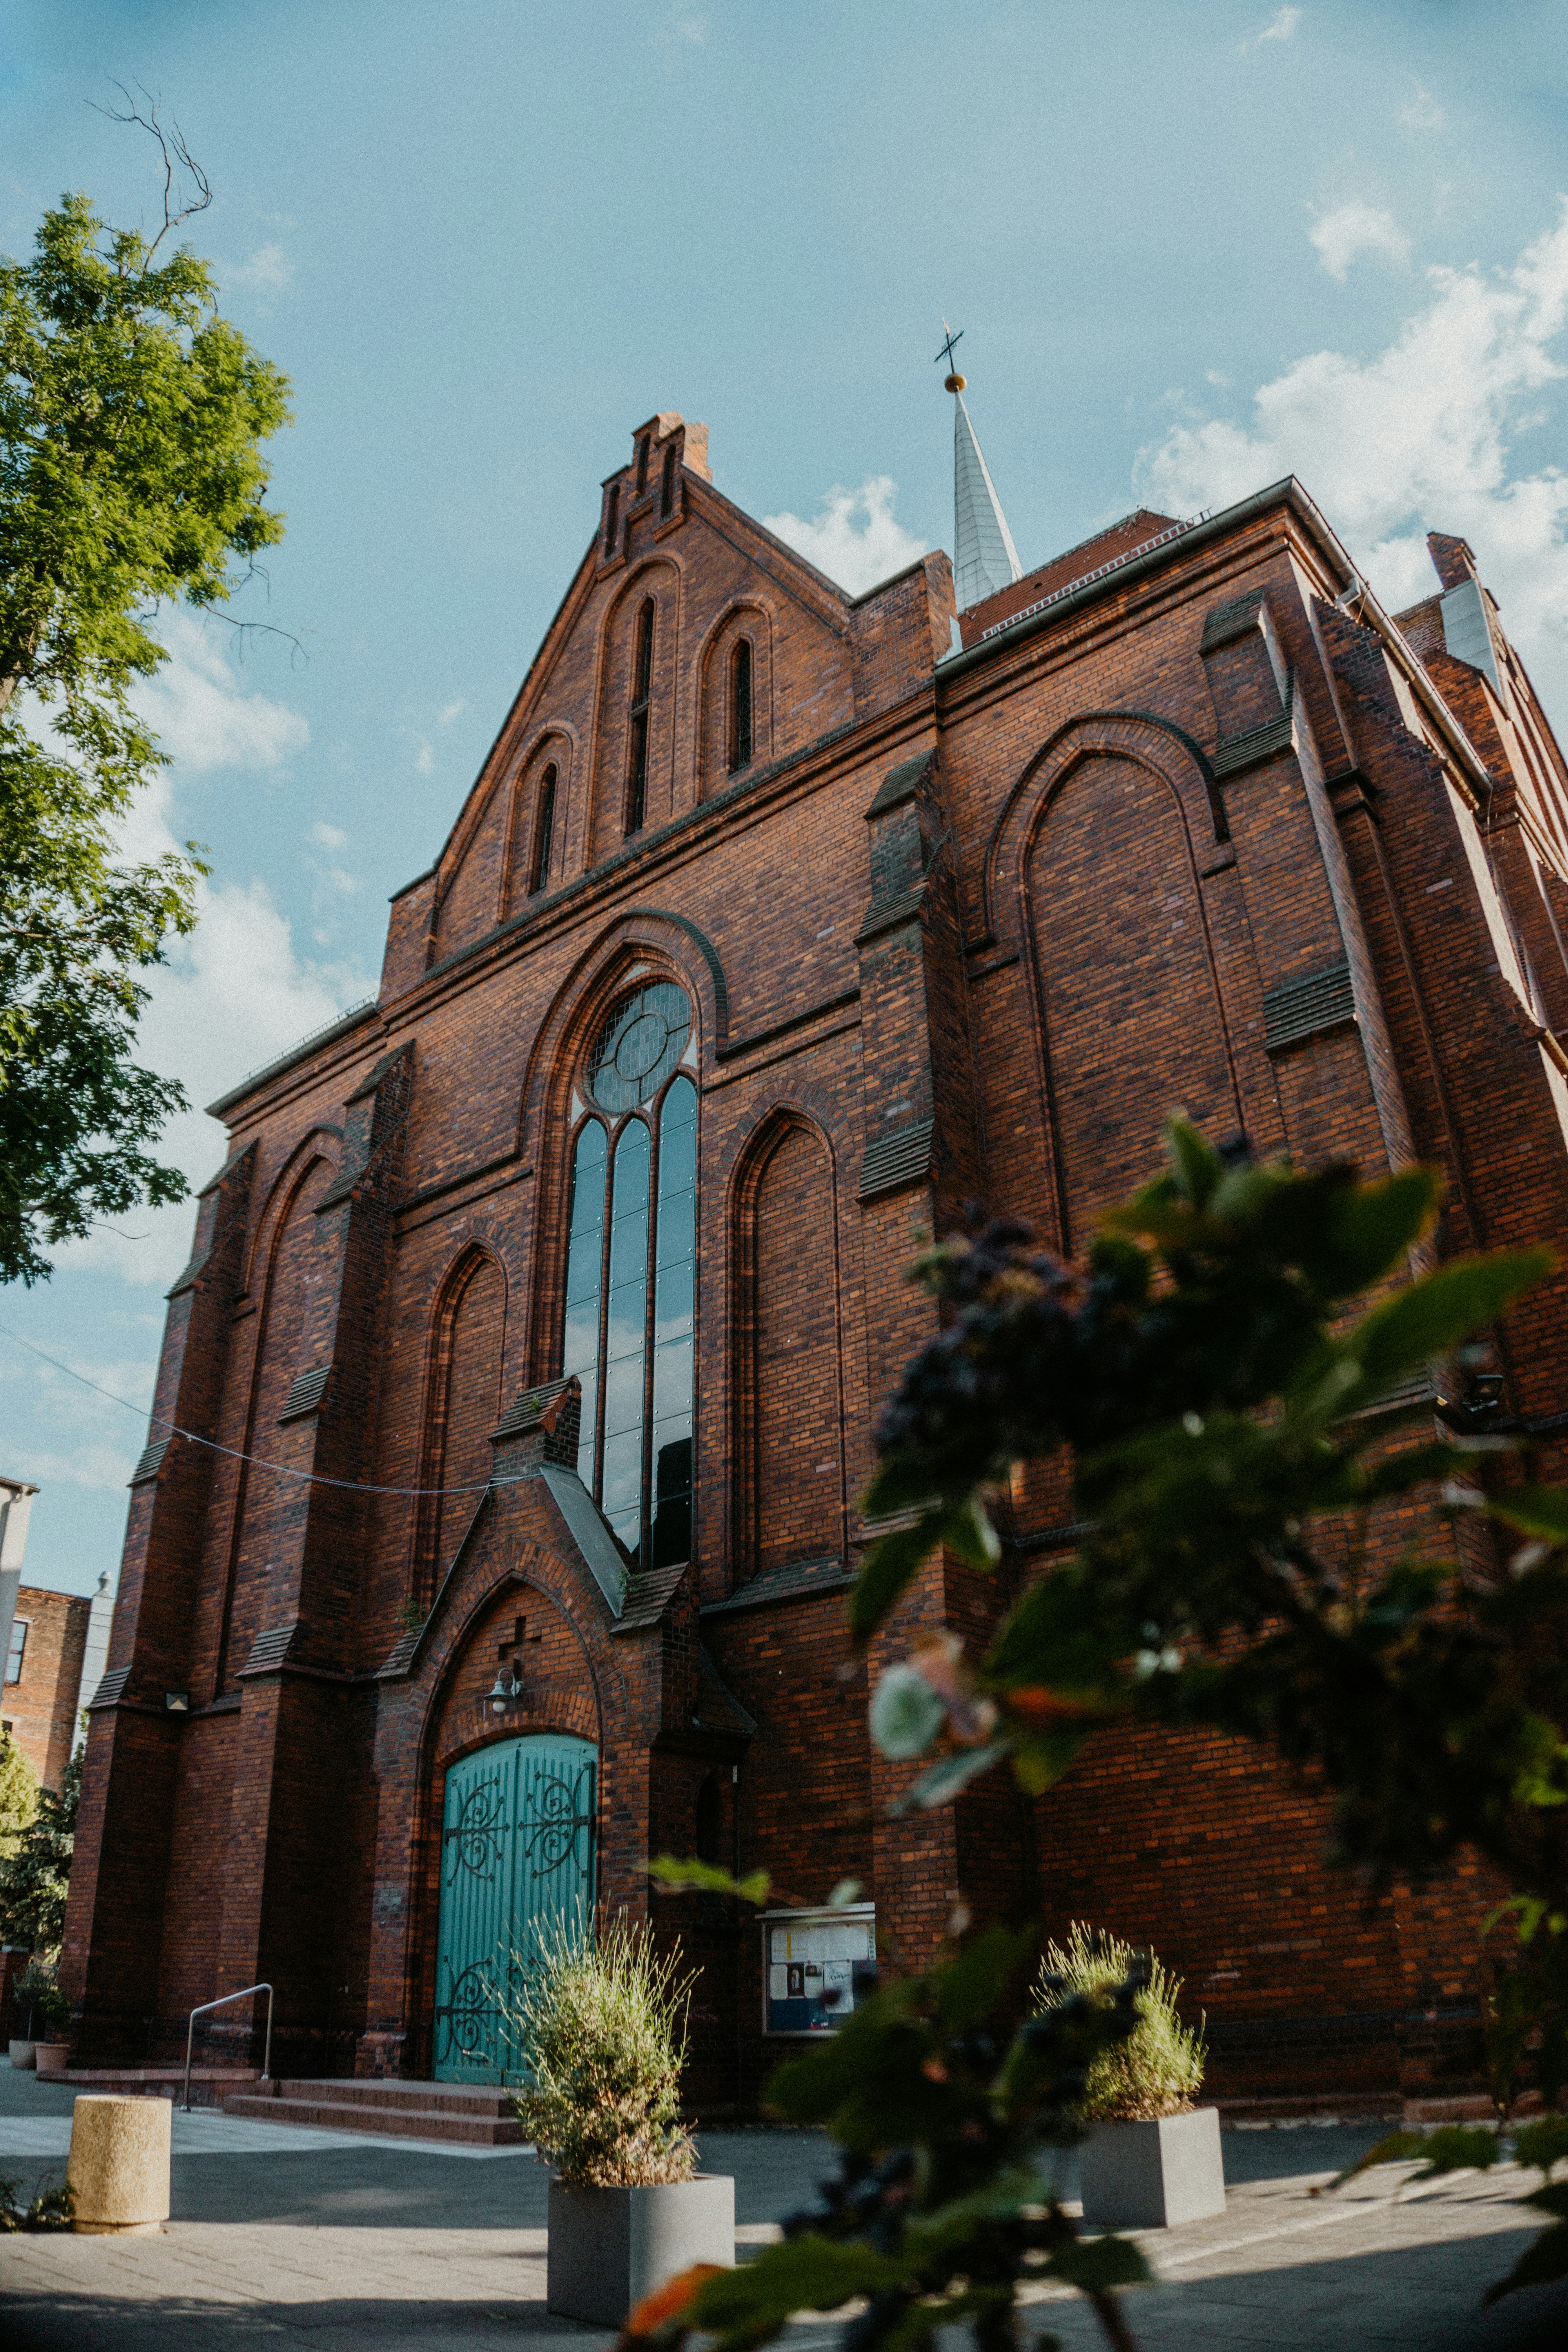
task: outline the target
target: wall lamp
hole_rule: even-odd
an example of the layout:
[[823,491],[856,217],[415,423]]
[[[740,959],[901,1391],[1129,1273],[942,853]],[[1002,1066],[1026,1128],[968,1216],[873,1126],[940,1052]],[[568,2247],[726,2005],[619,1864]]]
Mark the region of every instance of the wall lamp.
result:
[[509,1704],[514,1704],[523,1696],[523,1688],[515,1659],[512,1663],[510,1683],[506,1681],[502,1671],[499,1670],[489,1696],[492,1711],[499,1716],[504,1713]]

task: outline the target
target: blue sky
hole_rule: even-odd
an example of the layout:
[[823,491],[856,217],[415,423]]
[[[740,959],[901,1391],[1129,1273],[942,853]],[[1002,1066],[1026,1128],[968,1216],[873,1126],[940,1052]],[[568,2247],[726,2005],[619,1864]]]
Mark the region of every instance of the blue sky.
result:
[[[388,893],[431,861],[576,564],[632,425],[663,406],[708,422],[716,482],[857,590],[951,535],[951,410],[933,363],[942,313],[963,327],[972,412],[1026,566],[1145,499],[1185,514],[1298,470],[1391,604],[1426,594],[1425,530],[1468,534],[1559,723],[1568,724],[1568,492],[1563,369],[1568,355],[1568,53],[1560,5],[1145,0],[738,5],[738,0],[577,0],[574,7],[353,0],[15,0],[0,6],[0,247],[23,253],[43,206],[79,186],[117,221],[150,215],[157,192],[148,143],[92,110],[116,77],[157,90],[211,174],[217,198],[194,235],[220,268],[226,310],[294,381],[298,423],[275,444],[275,490],[289,535],[240,611],[298,636],[303,649],[180,625],[151,703],[175,763],[131,830],[137,846],[195,835],[215,856],[203,931],[156,985],[145,1050],[200,1102],[374,985]],[[28,1577],[83,1591],[117,1560],[138,1419],[0,1338],[0,1471],[37,1479]],[[189,1213],[134,1217],[66,1255],[51,1285],[0,1294],[0,1321],[99,1386],[143,1402]],[[171,1130],[168,1151],[199,1182],[223,1157],[223,1134],[196,1111]]]

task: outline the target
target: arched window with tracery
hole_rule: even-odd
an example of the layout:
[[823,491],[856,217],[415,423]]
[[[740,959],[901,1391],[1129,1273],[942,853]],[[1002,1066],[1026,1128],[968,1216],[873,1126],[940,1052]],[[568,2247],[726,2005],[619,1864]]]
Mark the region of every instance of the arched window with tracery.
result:
[[649,981],[619,1000],[602,1022],[588,1053],[583,1087],[591,1106],[573,1146],[562,1370],[582,1380],[583,1400],[578,1473],[636,1566],[666,1566],[689,1558],[692,1507],[697,1119],[697,1088],[683,1068],[693,1025],[690,1003],[676,982]]

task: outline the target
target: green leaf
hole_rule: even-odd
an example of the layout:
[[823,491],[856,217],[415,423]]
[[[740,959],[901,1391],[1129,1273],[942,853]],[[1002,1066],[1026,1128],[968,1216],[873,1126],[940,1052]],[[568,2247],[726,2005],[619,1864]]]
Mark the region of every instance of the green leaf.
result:
[[868,1641],[944,1536],[948,1515],[944,1506],[925,1510],[913,1527],[891,1529],[879,1540],[864,1560],[849,1599],[848,1615],[851,1633],[858,1643]]
[[942,1539],[965,1563],[988,1573],[1002,1557],[1000,1542],[979,1496],[971,1496],[949,1513],[943,1526]]
[[1226,1171],[1219,1155],[1190,1121],[1179,1116],[1169,1118],[1163,1128],[1166,1148],[1181,1186],[1195,1210],[1204,1210]]
[[1007,1742],[991,1742],[980,1747],[956,1750],[931,1767],[889,1807],[891,1813],[901,1816],[916,1810],[930,1810],[952,1801],[971,1781],[984,1774],[1008,1753]]
[[1456,2170],[1486,2169],[1506,2158],[1507,2150],[1500,2133],[1490,2126],[1440,2126],[1426,2136],[1422,2151],[1426,2164],[1417,2178],[1426,2180]]
[[1568,2223],[1561,2223],[1543,2231],[1521,2254],[1512,2272],[1503,2280],[1489,2286],[1483,2296],[1483,2307],[1487,2307],[1507,2294],[1523,2288],[1546,2284],[1568,2275]]
[[1348,1335],[1344,1348],[1362,1368],[1363,1393],[1373,1396],[1449,1351],[1478,1328],[1499,1316],[1510,1301],[1544,1276],[1555,1263],[1553,1252],[1538,1249],[1494,1254],[1454,1262],[1403,1289],[1373,1311]]
[[767,2247],[754,2262],[705,2281],[688,2311],[694,2326],[729,2346],[756,2343],[775,2331],[800,2310],[832,2311],[858,2296],[880,2293],[905,2283],[905,2266],[862,2245],[835,2242],[809,2233]]
[[1108,2233],[1093,2238],[1081,2238],[1057,2250],[1044,2267],[1044,2275],[1052,2276],[1087,2294],[1101,2294],[1123,2287],[1152,2282],[1152,2274],[1139,2249],[1129,2241]]
[[1483,1497],[1481,1506],[1487,1515],[1524,1532],[1560,1545],[1568,1544],[1568,1491],[1556,1487],[1536,1486],[1514,1488]]
[[1011,1983],[1026,1963],[1033,1949],[1033,1932],[994,1926],[982,1933],[938,1975],[937,2014],[943,2032],[957,2035],[982,2022],[998,2006]]
[[758,1870],[739,1880],[721,1868],[693,1857],[680,1858],[667,1854],[649,1859],[645,1865],[648,1875],[659,1884],[674,1889],[689,1888],[733,1895],[755,1906],[766,1901],[772,1885],[768,1872]]
[[1312,1257],[1306,1267],[1324,1297],[1338,1298],[1352,1297],[1394,1268],[1432,1220],[1442,1181],[1436,1170],[1414,1166],[1378,1182],[1350,1187],[1336,1198],[1322,1254]]
[[1339,2173],[1326,2186],[1330,2194],[1362,2173],[1387,2163],[1418,2161],[1426,2148],[1425,2135],[1415,2131],[1402,2129],[1386,2136],[1357,2160]]

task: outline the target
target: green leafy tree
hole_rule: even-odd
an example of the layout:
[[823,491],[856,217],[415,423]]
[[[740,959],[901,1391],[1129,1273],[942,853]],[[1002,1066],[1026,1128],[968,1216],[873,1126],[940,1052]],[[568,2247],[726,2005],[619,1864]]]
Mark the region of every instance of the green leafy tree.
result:
[[59,1790],[42,1790],[35,1817],[17,1837],[13,1852],[0,1858],[0,1941],[41,1955],[57,1953],[62,1940],[82,1769],[80,1750],[63,1769]]
[[[872,1735],[889,1757],[929,1759],[900,1805],[942,1805],[984,1771],[1008,1768],[1029,1793],[1055,1782],[1106,1725],[1205,1726],[1258,1740],[1332,1800],[1331,1856],[1373,1884],[1431,1876],[1467,1844],[1485,1855],[1510,1887],[1521,1998],[1542,1987],[1531,2036],[1545,2098],[1563,2089],[1562,1960],[1568,1927],[1568,1494],[1519,1483],[1505,1434],[1475,1431],[1461,1407],[1438,1405],[1447,1433],[1435,1436],[1429,1378],[1552,1265],[1549,1252],[1501,1254],[1410,1274],[1436,1203],[1437,1179],[1419,1169],[1365,1185],[1345,1166],[1307,1173],[1217,1152],[1181,1120],[1169,1127],[1172,1171],[1107,1217],[1082,1268],[1038,1253],[1025,1228],[997,1222],[935,1248],[916,1270],[943,1307],[943,1327],[909,1366],[878,1433],[881,1465],[864,1507],[894,1523],[868,1556],[849,1602],[854,1635],[869,1640],[938,1545],[985,1571],[1002,1549],[991,1514],[1019,1462],[1069,1463],[1078,1552],[1036,1579],[974,1662],[952,1633],[925,1632],[872,1695]],[[984,2352],[1009,2352],[1018,2339],[1017,2288],[1042,2269],[1089,2292],[1110,2343],[1132,2343],[1118,2287],[1140,2275],[1136,2254],[1112,2239],[1074,2250],[1047,2153],[1077,2137],[1086,2083],[1100,2054],[1126,2042],[1141,2013],[1144,1980],[1070,1993],[1007,2041],[1009,1964],[994,1931],[926,1978],[896,1979],[855,2011],[838,2035],[773,2078],[769,2102],[795,2120],[826,2122],[846,2152],[822,2221],[805,2221],[748,2268],[674,2294],[645,2333],[669,2346],[695,2326],[738,2348],[777,2336],[792,2313],[869,2298],[846,2338],[853,2352],[902,2352],[939,2325],[967,2318]],[[1547,2179],[1527,2201],[1553,2222],[1497,2293],[1568,2270],[1568,2189],[1550,2177],[1562,2151],[1555,2129],[1514,2145]],[[1497,2161],[1507,2144],[1487,2132],[1428,2161]],[[1021,2053],[1037,2053],[1045,2072],[1026,2096],[1017,2094]]]
[[219,608],[283,526],[263,502],[268,477],[260,445],[289,418],[287,382],[218,311],[212,269],[184,246],[159,257],[168,233],[208,200],[205,180],[189,205],[174,194],[177,168],[195,171],[177,133],[165,137],[153,111],[128,116],[158,137],[166,167],[165,226],[156,239],[107,225],[80,194],[44,215],[30,261],[0,260],[0,1282],[47,1275],[47,1248],[142,1202],[158,1204],[182,1198],[184,1181],[149,1149],[184,1097],[180,1087],[137,1066],[132,1051],[146,990],[139,977],[195,919],[195,854],[128,864],[117,856],[117,827],[163,758],[130,698],[166,656],[154,633],[159,607]]
[[36,1817],[40,1786],[31,1765],[9,1731],[0,1727],[0,1862],[15,1852],[19,1837]]

